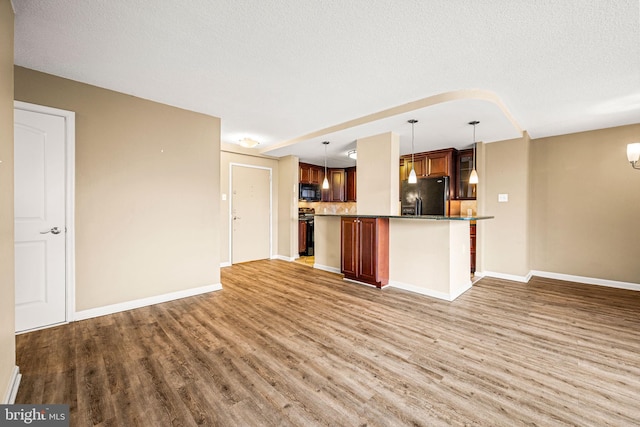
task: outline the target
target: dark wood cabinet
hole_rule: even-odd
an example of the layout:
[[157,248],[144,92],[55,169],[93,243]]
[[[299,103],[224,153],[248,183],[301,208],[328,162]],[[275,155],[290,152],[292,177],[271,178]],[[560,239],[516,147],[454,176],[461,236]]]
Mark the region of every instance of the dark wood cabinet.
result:
[[322,201],[327,202],[342,202],[346,201],[346,174],[344,169],[328,169],[327,174],[329,185],[329,189],[322,189]]
[[316,184],[322,184],[322,183],[324,179],[324,169],[321,167],[313,167],[310,174],[311,176],[311,183]]
[[460,199],[475,200],[476,198],[476,189],[477,185],[469,183],[470,174],[473,168],[473,150],[471,149],[458,151],[456,166],[456,198]]
[[470,263],[471,269],[470,269],[472,274],[475,273],[476,269],[476,224],[471,223],[473,224],[470,224]]
[[[456,166],[455,161],[457,150],[453,148],[417,153],[413,155],[414,161],[413,165],[418,178],[425,177],[432,177],[449,176],[449,196],[450,200],[455,199],[457,190],[456,181]],[[411,154],[400,156],[400,183],[408,178],[412,165]]]
[[456,150],[451,148],[442,150],[432,151],[426,153],[426,172],[425,176],[430,177],[436,177],[445,176],[454,177],[455,173],[454,154]]
[[[322,189],[322,202],[333,202],[356,201],[356,167],[343,169],[333,168],[327,170],[327,179],[329,183],[329,189]],[[324,167],[300,162],[299,165],[299,182],[304,184],[308,183],[313,184],[322,184],[324,180]]]
[[307,250],[307,226],[306,221],[302,220],[299,220],[299,254],[305,253]]
[[315,165],[300,162],[299,165],[299,182],[307,184],[321,184],[324,178],[324,171],[323,167]]
[[341,217],[341,269],[346,278],[373,285],[380,288],[388,284],[389,270],[389,222],[388,218]]
[[427,177],[427,160],[426,153],[418,153],[413,156],[413,163],[411,155],[403,156],[400,159],[400,181],[408,179],[413,164],[417,177]]
[[345,168],[346,180],[346,202],[355,202],[357,199],[357,168],[355,167]]

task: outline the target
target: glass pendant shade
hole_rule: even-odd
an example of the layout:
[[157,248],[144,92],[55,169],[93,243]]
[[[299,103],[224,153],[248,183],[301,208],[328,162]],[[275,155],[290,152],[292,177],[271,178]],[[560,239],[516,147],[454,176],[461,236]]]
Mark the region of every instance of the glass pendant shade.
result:
[[408,183],[413,184],[417,183],[417,176],[415,170],[412,168],[408,177]]
[[640,158],[640,142],[638,143],[632,143],[627,145],[627,153],[628,161],[631,162],[637,162]]
[[471,173],[469,179],[469,183],[472,184],[478,184],[479,181],[477,172],[475,168],[471,171]]
[[327,178],[326,175],[325,175],[322,186],[323,189],[329,189],[329,183]]

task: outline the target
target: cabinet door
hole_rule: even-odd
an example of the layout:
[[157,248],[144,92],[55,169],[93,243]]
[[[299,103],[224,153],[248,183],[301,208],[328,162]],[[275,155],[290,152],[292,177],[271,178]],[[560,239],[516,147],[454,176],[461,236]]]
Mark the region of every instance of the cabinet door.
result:
[[356,167],[352,167],[345,170],[346,176],[346,201],[350,202],[354,202],[357,200],[356,196],[357,180]]
[[302,183],[310,183],[311,181],[311,172],[310,165],[309,165],[301,163],[299,165],[299,182]]
[[473,149],[459,151],[456,166],[456,172],[457,180],[456,178],[457,191],[456,196],[460,199],[476,199],[476,184],[469,184],[469,179],[473,166]]
[[358,223],[359,227],[359,233],[360,265],[359,278],[365,282],[374,283],[378,281],[377,274],[377,218],[360,218]]
[[329,200],[333,202],[343,202],[346,200],[345,193],[345,173],[344,169],[332,169],[328,171],[329,175],[329,181],[330,185],[329,194]]
[[345,276],[349,278],[356,279],[358,275],[358,259],[359,255],[358,244],[358,219],[353,217],[341,217],[341,257],[342,271]]
[[450,168],[450,153],[440,152],[430,153],[427,157],[427,163],[426,167],[427,171],[427,176],[431,177],[448,176],[452,175]]
[[307,248],[306,249],[307,233],[307,226],[306,221],[299,220],[299,254],[306,252]]
[[321,184],[324,178],[323,168],[314,166],[311,170],[310,173],[310,177],[311,183],[317,184]]
[[414,156],[414,161],[412,162],[409,155],[409,159],[405,159],[405,170],[406,178],[407,180],[412,168],[412,165],[418,177],[422,177],[427,176],[427,159],[423,156]]
[[470,260],[471,274],[475,273],[476,267],[476,224],[470,224]]

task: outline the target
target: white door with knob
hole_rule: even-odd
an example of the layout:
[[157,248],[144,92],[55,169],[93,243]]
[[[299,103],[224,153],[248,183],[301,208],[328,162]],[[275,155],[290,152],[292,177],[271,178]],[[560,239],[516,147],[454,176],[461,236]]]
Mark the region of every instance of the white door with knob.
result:
[[18,333],[67,321],[66,246],[66,117],[26,110],[15,107],[14,112],[14,188],[15,192],[14,209],[15,231],[15,328]]
[[271,258],[271,186],[272,170],[268,168],[255,166],[231,164],[231,174],[230,178],[231,192],[231,217],[232,227],[231,244],[232,248],[231,259],[232,264],[256,260],[267,259]]

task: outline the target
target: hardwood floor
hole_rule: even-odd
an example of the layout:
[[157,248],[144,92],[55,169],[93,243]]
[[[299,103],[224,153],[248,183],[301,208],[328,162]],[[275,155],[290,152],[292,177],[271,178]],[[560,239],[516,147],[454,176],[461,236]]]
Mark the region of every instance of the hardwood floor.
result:
[[530,425],[628,426],[640,424],[640,293],[536,278],[525,284],[485,278],[451,304],[392,288],[381,290],[344,282],[338,276],[295,263],[274,260],[239,264],[222,270],[223,291],[74,323],[17,336],[17,363],[23,375],[16,403],[69,403],[73,426],[165,426],[169,425],[272,426],[398,426],[441,426],[450,425],[505,426]]

